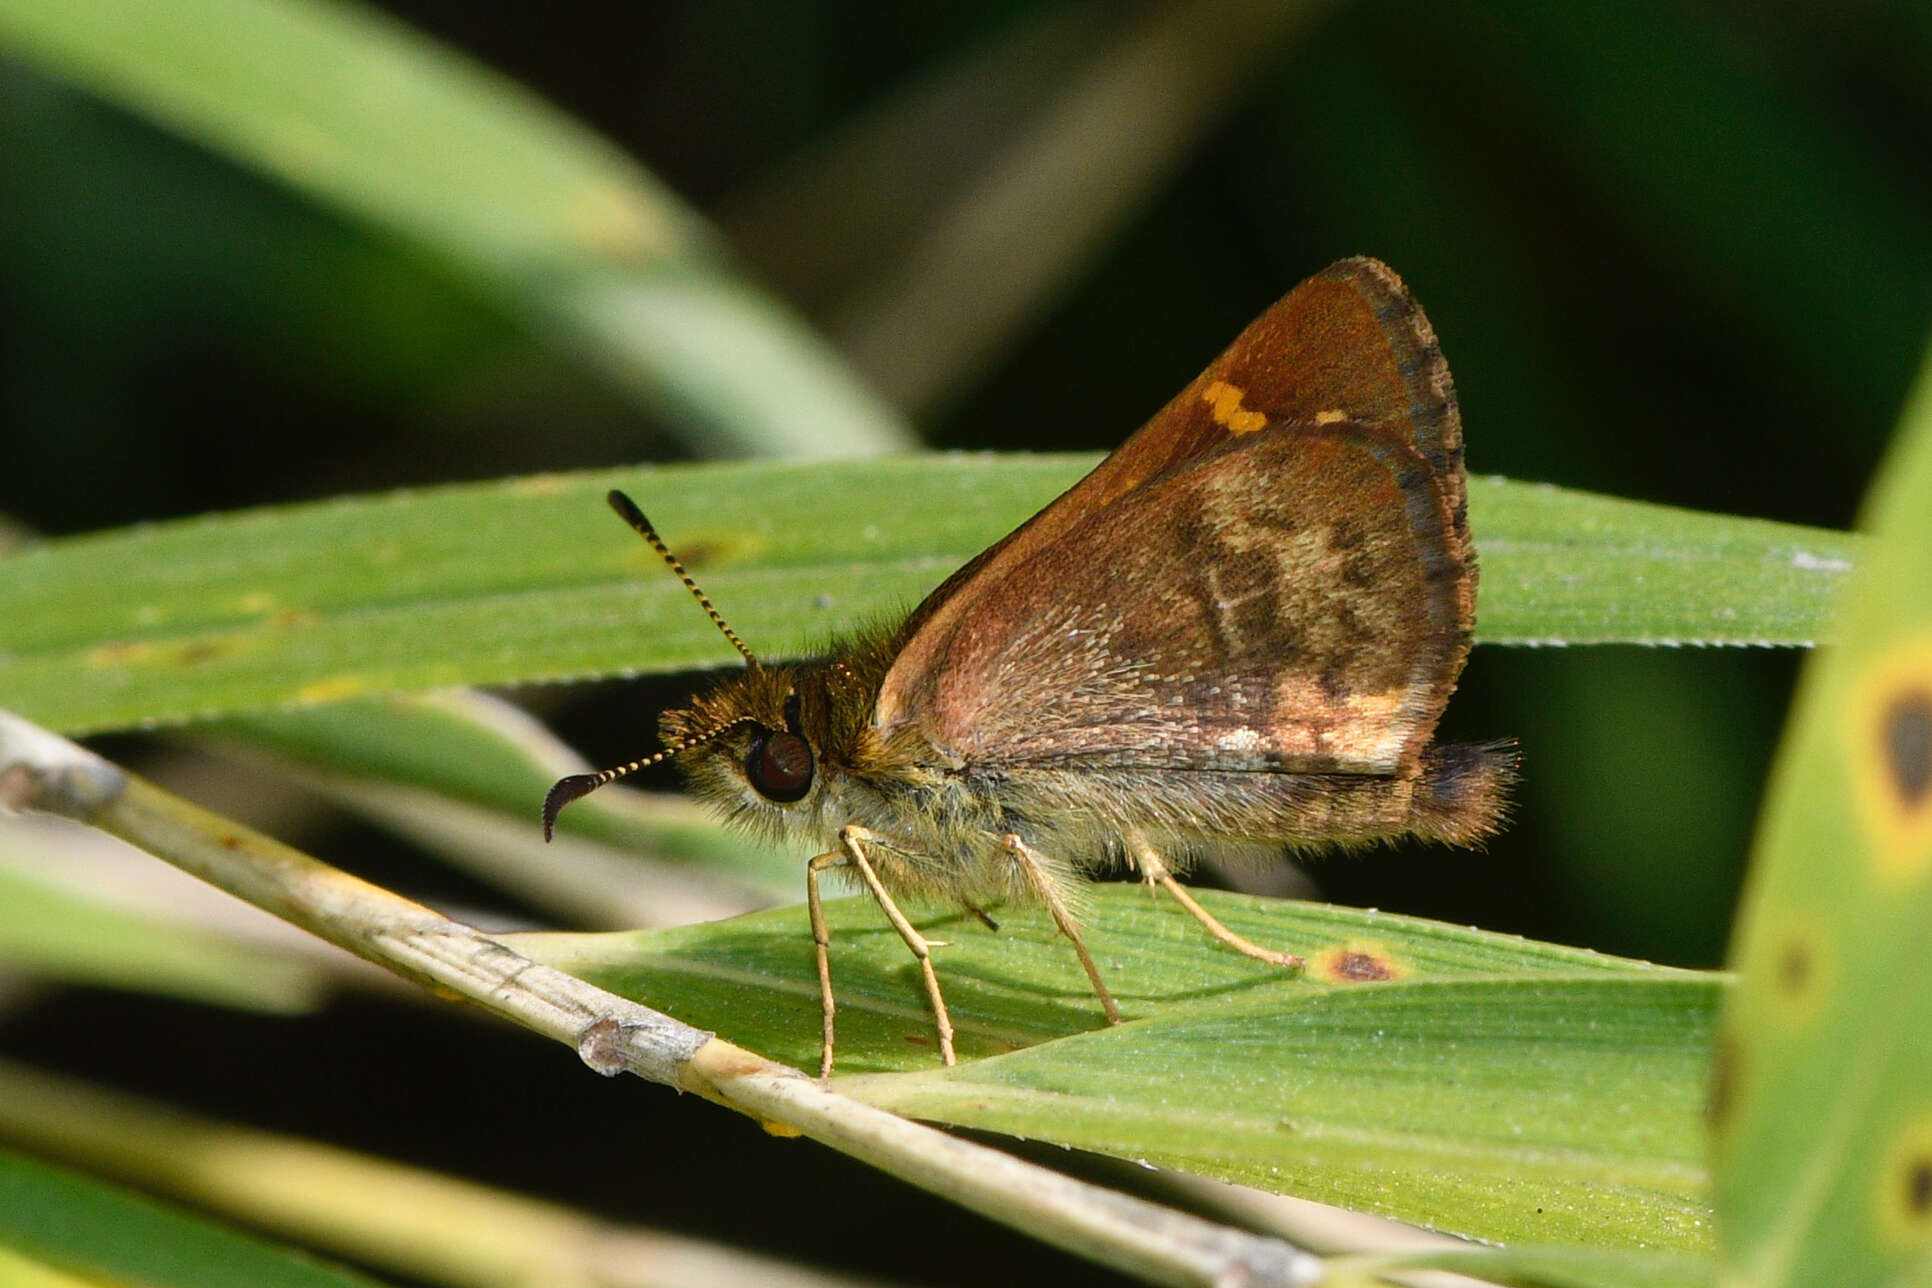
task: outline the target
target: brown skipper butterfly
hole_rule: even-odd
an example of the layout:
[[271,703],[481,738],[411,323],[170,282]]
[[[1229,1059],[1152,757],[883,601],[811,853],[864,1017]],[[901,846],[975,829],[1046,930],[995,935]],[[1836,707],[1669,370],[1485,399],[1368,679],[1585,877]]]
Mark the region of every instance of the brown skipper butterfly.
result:
[[1087,874],[1122,861],[1175,898],[1211,935],[1239,951],[1291,968],[1300,960],[1237,937],[1191,898],[1176,878],[1204,851],[1353,844],[1405,836],[1471,845],[1498,828],[1516,758],[1508,744],[1432,746],[1431,738],[1470,648],[1478,571],[1467,528],[1463,445],[1452,379],[1427,319],[1393,271],[1373,259],[1350,258],[1304,282],[1255,321],[1190,385],[1079,483],[943,583],[899,627],[859,635],[806,662],[763,663],[736,637],[628,497],[612,492],[611,505],[659,551],[748,664],[660,722],[664,749],[624,767],[561,779],[543,805],[546,837],[563,805],[624,774],[675,758],[696,794],[734,821],[801,834],[825,849],[807,864],[807,892],[823,1003],[822,1076],[833,1066],[834,1008],[819,876],[840,868],[868,889],[920,964],[945,1063],[955,1063],[951,1025],[927,941],[897,907],[900,896],[949,899],[991,925],[983,906],[1008,899],[1043,904],[1072,945],[1110,1022],[1119,1015],[1067,904]]

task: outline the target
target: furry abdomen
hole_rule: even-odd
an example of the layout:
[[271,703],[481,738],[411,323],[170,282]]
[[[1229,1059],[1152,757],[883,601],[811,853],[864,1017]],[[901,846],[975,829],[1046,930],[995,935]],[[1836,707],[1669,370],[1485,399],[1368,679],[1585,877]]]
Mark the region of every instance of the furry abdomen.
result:
[[1195,853],[1271,845],[1297,851],[1354,846],[1409,837],[1458,845],[1476,844],[1500,827],[1517,759],[1512,744],[1439,746],[1426,751],[1415,775],[1301,774],[1258,771],[1206,771],[1125,767],[1029,768],[1002,775],[985,789],[1000,800],[1015,831],[1038,849],[1065,849],[1060,858],[1078,872],[1093,872],[1124,851],[1128,837],[1139,834],[1161,848],[1180,851],[1165,856],[1182,865]]
[[1455,745],[1429,749],[1414,776],[1312,775],[1249,771],[1183,771],[1170,769],[1030,767],[991,774],[966,770],[935,775],[917,789],[842,776],[830,782],[816,812],[827,849],[835,845],[838,829],[851,822],[901,843],[888,852],[870,853],[883,883],[896,893],[987,902],[1036,900],[1031,884],[1002,845],[1005,834],[1016,834],[1041,857],[1063,898],[1076,901],[1079,880],[1120,864],[1132,850],[1130,838],[1144,838],[1180,872],[1204,854],[1273,848],[1282,853],[1361,845],[1410,837],[1458,845],[1476,844],[1499,828],[1517,757],[1510,745]]

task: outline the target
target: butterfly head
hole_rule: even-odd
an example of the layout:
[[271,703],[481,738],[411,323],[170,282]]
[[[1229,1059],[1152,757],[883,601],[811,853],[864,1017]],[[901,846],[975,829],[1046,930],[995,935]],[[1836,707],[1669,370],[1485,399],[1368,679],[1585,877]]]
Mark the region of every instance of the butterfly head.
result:
[[563,806],[616,779],[671,759],[683,770],[695,795],[719,809],[728,819],[774,833],[815,822],[846,776],[827,772],[827,749],[839,765],[851,764],[856,747],[867,739],[877,681],[872,677],[884,665],[883,643],[851,646],[820,662],[766,665],[737,636],[628,497],[613,491],[608,499],[615,511],[655,548],[746,662],[745,669],[724,677],[686,706],[667,711],[660,721],[661,749],[625,766],[566,777],[555,784],[546,798],[543,814],[546,838]]
[[815,815],[825,778],[817,731],[808,732],[798,667],[753,665],[722,680],[687,706],[666,711],[660,722],[660,732],[694,794],[734,820],[768,831],[782,831]]

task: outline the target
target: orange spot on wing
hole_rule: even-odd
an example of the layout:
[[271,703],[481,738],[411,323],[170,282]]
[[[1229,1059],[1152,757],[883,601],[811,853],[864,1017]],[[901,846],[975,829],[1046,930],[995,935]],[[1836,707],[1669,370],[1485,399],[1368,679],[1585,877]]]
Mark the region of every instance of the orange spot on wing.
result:
[[1215,422],[1237,435],[1255,432],[1263,428],[1267,422],[1265,414],[1245,409],[1243,405],[1245,394],[1242,388],[1218,380],[1209,384],[1201,396]]

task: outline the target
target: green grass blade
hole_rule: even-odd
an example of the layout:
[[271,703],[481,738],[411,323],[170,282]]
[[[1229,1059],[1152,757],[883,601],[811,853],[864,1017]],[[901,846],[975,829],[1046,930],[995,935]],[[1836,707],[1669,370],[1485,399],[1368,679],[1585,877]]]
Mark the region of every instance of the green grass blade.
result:
[[[311,769],[394,787],[409,786],[502,812],[527,829],[532,843],[532,864],[554,867],[556,857],[538,844],[538,809],[554,781],[586,766],[521,709],[482,694],[461,690],[390,699],[351,700],[299,711],[260,712],[219,722],[210,730],[219,737],[233,737]],[[624,854],[668,862],[701,864],[765,894],[759,905],[803,898],[803,858],[797,847],[724,832],[701,806],[684,797],[639,793],[615,787],[584,798],[559,818],[558,830],[597,841]]]
[[364,1288],[373,1281],[318,1263],[311,1254],[297,1255],[111,1187],[0,1148],[0,1245],[95,1282],[149,1285],[156,1288]]
[[1827,640],[1833,596],[1861,544],[1848,534],[1735,516],[1720,515],[1495,479],[1471,480],[1470,511],[1480,562],[1478,640],[1494,643],[1807,646]]
[[[939,1068],[925,999],[905,947],[868,900],[840,901],[829,907],[840,1046],[840,1088],[892,1109],[1347,1204],[1485,1239],[1701,1249],[1708,1237],[1700,1111],[1718,979],[1418,920],[1326,906],[1208,894],[1212,907],[1239,933],[1310,959],[1303,980],[1215,945],[1182,911],[1128,886],[1092,890],[1088,941],[1128,1023],[1109,1029],[1072,953],[1042,913],[996,909],[997,935],[960,914],[913,917],[927,935],[947,942],[937,956],[964,1064]],[[817,1057],[820,1009],[805,914],[794,908],[698,927],[636,935],[515,937],[519,947],[755,1049],[808,1067]],[[1333,983],[1372,963],[1395,978],[1376,984]]]
[[[931,456],[849,463],[682,466],[524,479],[254,511],[53,541],[0,559],[0,705],[68,733],[146,725],[466,684],[513,684],[729,664],[737,659],[646,546],[621,528],[600,499],[611,485],[632,491],[748,640],[773,657],[813,648],[837,631],[908,608],[944,576],[1079,477],[1092,456]],[[1484,566],[1479,637],[1490,642],[1802,644],[1820,637],[1831,595],[1858,546],[1844,534],[1678,510],[1513,483],[1482,481],[1471,492]]]
[[1842,646],[1813,660],[1803,680],[1771,787],[1733,955],[1741,977],[1719,1051],[1720,1106],[1714,1127],[1727,1283],[1762,1285],[1932,1283],[1932,968],[1924,949],[1932,940],[1932,366],[1928,363],[1867,510],[1874,537],[1860,575],[1846,591]]
[[699,220],[622,151],[520,87],[368,8],[325,0],[178,0],[156,5],[134,0],[0,0],[0,48],[140,114],[353,218],[364,220],[441,257],[512,311],[594,361],[617,386],[640,395],[705,450],[852,456],[910,444],[909,432],[806,327],[775,301],[733,274]]
[[[819,998],[809,927],[804,909],[791,906],[704,925],[656,931],[510,936],[522,950],[789,1063],[815,1063],[819,1047]],[[1307,980],[1319,982],[1371,958],[1402,980],[1435,980],[1472,975],[1591,974],[1677,976],[1681,973],[1600,954],[1386,913],[1207,891],[1199,895],[1231,929],[1265,945],[1303,954],[1309,961]],[[1034,909],[996,908],[997,935],[960,911],[909,913],[924,932],[948,944],[938,953],[962,1058],[990,1057],[1105,1027],[1078,961],[1045,913]],[[1086,937],[1125,1017],[1152,1018],[1282,985],[1279,969],[1216,946],[1177,906],[1152,900],[1138,887],[1103,883],[1085,890]],[[930,1016],[908,951],[875,907],[862,898],[827,902],[840,1018],[840,1072],[922,1071],[934,1062]]]
[[39,979],[70,984],[120,989],[270,1013],[299,1013],[317,1005],[325,988],[319,970],[272,948],[252,944],[210,929],[162,921],[32,878],[15,868],[48,861],[50,854],[30,852],[11,831],[0,839],[0,963]]
[[1717,985],[1711,979],[1563,978],[1412,982],[1306,991],[1278,983],[1261,996],[1075,1037],[957,1069],[900,1075],[850,1089],[884,1107],[924,1118],[1062,1144],[1339,1204],[1485,1240],[1699,1249],[1710,1237],[1700,1110]]

